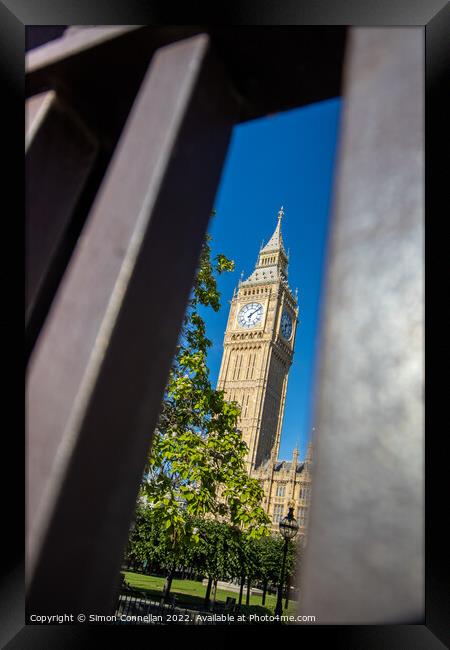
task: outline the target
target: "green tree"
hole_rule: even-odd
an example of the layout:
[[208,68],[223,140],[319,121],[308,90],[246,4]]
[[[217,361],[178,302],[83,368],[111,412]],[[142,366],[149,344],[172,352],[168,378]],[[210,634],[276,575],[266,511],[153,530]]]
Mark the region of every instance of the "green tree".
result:
[[200,311],[209,308],[217,312],[220,307],[220,297],[217,285],[217,276],[234,268],[234,263],[221,254],[211,260],[210,236],[207,236],[201,254],[196,279],[189,302],[164,398],[162,411],[154,436],[141,490],[141,496],[154,511],[168,544],[172,549],[173,565],[169,567],[164,596],[169,593],[177,558],[184,556],[192,545],[199,543],[200,538],[193,519],[207,517],[228,523],[243,530],[252,538],[266,534],[268,519],[261,506],[263,491],[258,481],[248,476],[245,466],[245,459],[248,449],[237,426],[240,409],[238,403],[226,401],[224,392],[212,387],[206,362],[211,341],[206,337],[205,323]]
[[160,542],[160,528],[154,517],[151,509],[138,503],[136,508],[134,526],[130,532],[127,551],[127,556],[128,560],[141,565],[146,566],[158,561],[160,552],[159,546]]
[[[264,606],[267,590],[269,585],[278,586],[281,574],[284,541],[280,535],[271,535],[260,539],[253,540],[252,544],[256,558],[254,562],[255,570],[255,578],[262,583],[263,590],[262,603]],[[295,573],[297,550],[297,546],[295,542],[291,541],[288,546],[288,551],[286,559],[286,568],[285,581],[289,582]]]
[[208,582],[205,596],[204,607],[208,608],[212,600],[214,604],[218,580],[229,580],[235,576],[239,569],[239,549],[241,541],[241,534],[240,530],[226,523],[209,519],[200,519],[197,523],[198,527],[199,543],[195,545],[193,555],[194,562],[208,578]]
[[243,591],[246,578],[248,579],[247,588],[247,604],[249,603],[250,591],[250,585],[252,577],[256,574],[258,558],[255,552],[255,543],[256,539],[264,539],[267,534],[267,530],[265,531],[265,535],[255,536],[247,533],[245,529],[239,531],[240,535],[238,551],[238,556],[237,571],[233,577],[240,580],[240,587],[238,603],[240,606],[242,603]]
[[[135,524],[129,536],[128,551],[128,559],[143,566],[151,566],[170,571],[174,567],[185,570],[196,564],[199,571],[204,568],[198,561],[198,553],[196,553],[196,545],[184,544],[173,545],[171,539],[165,533],[160,513],[149,504],[140,503],[137,507],[135,515]],[[193,531],[197,534],[198,528],[194,525],[197,523],[194,519],[191,523]]]

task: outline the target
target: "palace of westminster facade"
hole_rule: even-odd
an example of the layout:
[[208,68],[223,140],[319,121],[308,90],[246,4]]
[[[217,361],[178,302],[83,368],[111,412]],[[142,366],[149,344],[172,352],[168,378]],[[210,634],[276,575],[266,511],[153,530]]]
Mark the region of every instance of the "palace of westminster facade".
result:
[[298,317],[298,301],[288,285],[288,258],[282,238],[281,227],[283,212],[282,207],[278,214],[278,222],[272,237],[260,250],[254,271],[246,280],[241,279],[233,295],[223,344],[224,348],[217,388],[224,390],[227,397],[241,406],[239,427],[248,446],[247,466],[250,475],[258,479],[263,487],[265,496],[263,506],[271,520],[274,531],[278,529],[278,524],[292,505],[299,527],[299,536],[305,536],[311,492],[311,478],[312,448],[309,444],[305,460],[299,463],[298,450],[294,448],[292,460],[279,460],[278,456],[285,403],[289,370],[292,363]]

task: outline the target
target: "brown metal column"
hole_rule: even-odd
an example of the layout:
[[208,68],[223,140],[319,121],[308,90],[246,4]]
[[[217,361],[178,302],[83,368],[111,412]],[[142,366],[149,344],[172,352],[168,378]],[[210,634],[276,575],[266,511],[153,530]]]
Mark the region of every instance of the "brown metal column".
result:
[[[28,351],[32,348],[60,277],[64,259],[68,254],[64,241],[74,227],[76,208],[94,166],[99,149],[98,143],[77,115],[52,90],[30,98],[26,101],[26,228],[26,330]],[[80,223],[72,239],[82,227]]]
[[63,612],[109,612],[122,549],[126,542],[129,521],[169,370],[235,116],[223,70],[210,52],[208,35],[200,35],[160,49],[152,59],[102,185],[32,355],[29,365],[27,399],[27,572],[29,612],[54,612],[55,601]]
[[316,616],[316,624],[336,623],[357,624],[417,623],[424,619],[424,490],[423,371],[423,308],[424,126],[423,121],[424,37],[422,28],[358,28],[351,31],[345,65],[344,106],[327,279],[323,327],[320,351],[321,363],[318,391],[316,458],[308,545],[305,554],[302,613]]

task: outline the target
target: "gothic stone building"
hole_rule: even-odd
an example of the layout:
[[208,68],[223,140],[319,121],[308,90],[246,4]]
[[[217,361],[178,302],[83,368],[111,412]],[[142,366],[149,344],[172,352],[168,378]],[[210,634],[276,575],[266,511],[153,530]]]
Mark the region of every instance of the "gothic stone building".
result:
[[260,250],[254,271],[246,280],[241,279],[232,299],[224,341],[224,349],[217,388],[224,390],[228,399],[239,403],[241,407],[239,427],[249,448],[247,463],[249,473],[261,482],[265,493],[264,507],[271,519],[274,531],[278,529],[278,521],[287,514],[288,506],[293,506],[295,515],[300,526],[299,535],[305,534],[311,487],[311,445],[304,461],[298,461],[298,450],[294,449],[292,461],[278,460],[279,449],[289,370],[293,359],[295,339],[298,320],[298,303],[288,284],[288,258],[282,238],[281,227],[283,212],[282,207],[278,214],[278,223],[270,240]]

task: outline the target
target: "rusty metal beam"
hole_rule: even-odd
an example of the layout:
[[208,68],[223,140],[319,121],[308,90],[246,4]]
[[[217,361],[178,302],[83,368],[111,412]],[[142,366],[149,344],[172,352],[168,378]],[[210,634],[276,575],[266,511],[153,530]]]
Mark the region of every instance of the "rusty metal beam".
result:
[[[93,131],[101,133],[108,139],[108,129],[120,122],[121,116],[128,111],[128,96],[133,95],[136,81],[142,76],[153,53],[158,47],[200,33],[208,34],[227,71],[233,92],[239,99],[239,111],[237,121],[249,120],[282,110],[286,110],[337,96],[340,92],[342,66],[346,29],[342,27],[273,26],[269,27],[243,26],[223,27],[212,25],[193,25],[167,26],[93,27],[66,32],[63,37],[28,53],[27,58],[26,90],[27,97],[52,87],[77,111]],[[121,78],[121,92],[117,93],[117,81]]]
[[88,29],[80,29],[64,35],[60,38],[50,41],[43,47],[39,47],[26,54],[26,69],[28,75],[36,75],[38,72],[43,73],[62,61],[71,59],[82,53],[89,53],[103,45],[112,41],[123,35],[127,35],[142,26],[123,26],[113,25],[111,26],[94,26]]
[[344,108],[328,264],[325,303],[320,350],[321,360],[316,422],[317,434],[309,539],[304,562],[302,613],[315,615],[319,624],[360,624],[419,623],[424,621],[424,448],[423,413],[424,115],[424,34],[421,28],[352,29],[345,64]]
[[27,558],[28,612],[53,612],[56,594],[61,611],[108,612],[139,484],[194,273],[236,112],[223,69],[211,50],[208,35],[200,35],[160,49],[150,64],[102,185],[29,363],[27,398]]
[[75,213],[95,164],[99,150],[98,142],[74,112],[58,98],[54,90],[29,98],[26,103],[26,156],[25,160],[26,180],[25,204],[26,208],[26,325],[27,350],[28,355],[33,346],[73,246],[68,243],[69,238],[75,240],[83,224],[83,216],[76,220]]

